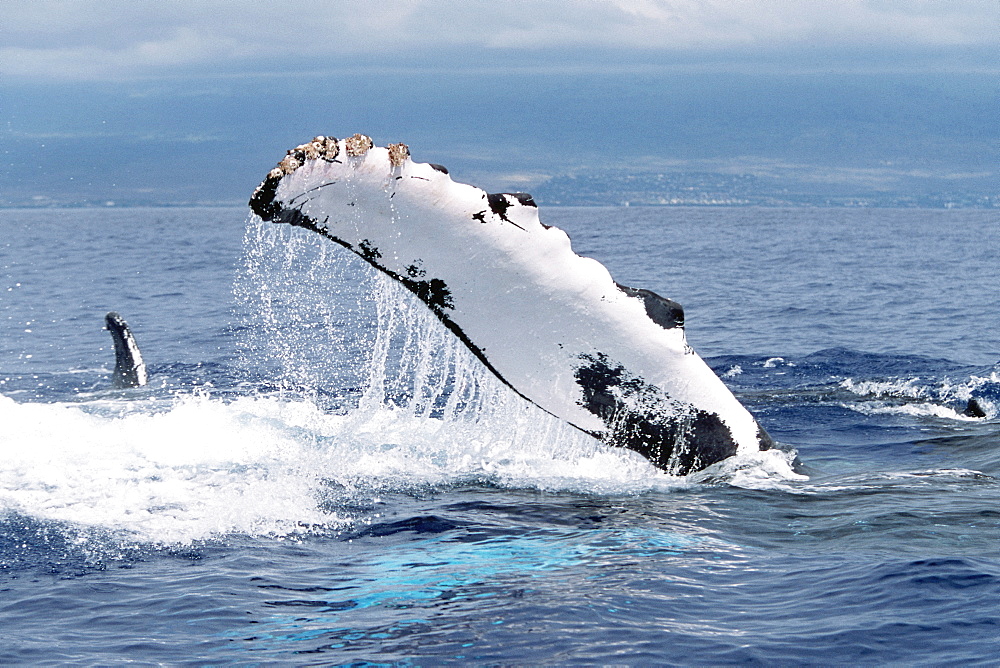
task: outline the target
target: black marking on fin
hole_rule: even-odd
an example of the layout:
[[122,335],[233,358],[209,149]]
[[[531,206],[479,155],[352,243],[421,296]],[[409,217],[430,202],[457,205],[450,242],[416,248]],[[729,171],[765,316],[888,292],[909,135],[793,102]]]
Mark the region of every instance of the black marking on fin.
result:
[[685,323],[683,306],[671,299],[665,298],[650,290],[633,288],[616,283],[619,290],[631,297],[637,297],[643,301],[647,315],[651,320],[665,329],[683,328]]
[[[487,197],[490,209],[504,221],[524,230],[524,228],[511,220],[506,214],[512,205],[508,197],[514,197],[520,204],[536,207],[530,195],[519,193],[489,193]],[[525,202],[530,202],[530,204],[525,204]],[[527,199],[521,199],[522,197]]]
[[373,245],[371,241],[367,239],[362,239],[358,245],[360,250],[356,251],[365,259],[373,262],[377,259],[382,257],[381,252]]
[[114,343],[116,363],[112,378],[113,385],[117,388],[139,387],[145,385],[147,381],[147,375],[146,368],[137,344],[126,321],[116,312],[109,312],[105,317],[106,328],[111,334]]
[[612,361],[603,353],[579,355],[583,362],[574,373],[585,399],[579,403],[610,426],[604,440],[611,445],[631,449],[643,455],[658,467],[674,475],[683,475],[701,469],[736,454],[737,446],[731,432],[718,415],[672,399],[659,388],[631,375],[623,366]]
[[279,216],[283,207],[274,201],[276,194],[276,190],[280,181],[280,177],[276,177],[268,176],[258,187],[254,192],[249,202],[249,205],[252,211],[265,221],[271,221]]
[[449,174],[449,170],[442,165],[433,163],[429,163],[429,166],[434,169],[434,170],[445,174]]
[[511,205],[503,193],[489,193],[487,197],[490,209],[503,220],[507,222],[510,222],[506,215],[507,211]]
[[530,194],[521,192],[517,192],[513,193],[503,193],[510,197],[514,197],[521,205],[530,207],[537,208],[537,205]]
[[304,191],[298,195],[297,195],[289,202],[291,203],[300,198],[310,193],[332,185],[336,185],[337,181],[330,181],[318,185],[314,187]]
[[445,309],[454,309],[454,303],[447,285],[442,279],[434,278],[427,280],[415,280],[392,273],[391,275],[404,285],[435,312],[441,312]]

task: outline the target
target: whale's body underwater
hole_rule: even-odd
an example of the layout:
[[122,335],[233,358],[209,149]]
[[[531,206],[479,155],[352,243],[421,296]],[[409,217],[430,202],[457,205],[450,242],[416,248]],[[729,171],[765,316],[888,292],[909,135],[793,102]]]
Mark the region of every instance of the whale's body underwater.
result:
[[686,343],[681,306],[650,291],[619,286],[600,262],[575,255],[563,230],[540,223],[536,205],[528,194],[489,194],[478,188],[453,181],[442,166],[412,162],[405,144],[376,147],[364,134],[342,140],[321,136],[290,151],[255,191],[249,205],[262,219],[311,229],[345,247],[413,292],[504,384],[545,411],[610,444],[633,449],[670,474],[687,474],[731,456],[771,448],[773,441],[710,368]]

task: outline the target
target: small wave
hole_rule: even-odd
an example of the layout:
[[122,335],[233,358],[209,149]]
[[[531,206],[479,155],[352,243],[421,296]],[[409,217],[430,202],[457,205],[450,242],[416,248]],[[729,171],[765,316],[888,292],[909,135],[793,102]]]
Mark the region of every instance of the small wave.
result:
[[926,478],[963,479],[990,481],[996,481],[994,477],[976,470],[960,468],[948,468],[944,469],[933,469],[910,471],[874,473],[870,476],[875,479],[896,480],[913,478],[926,479]]
[[[948,377],[938,380],[927,380],[917,377],[861,381],[848,378],[841,381],[838,387],[859,397],[891,401],[879,401],[857,404],[842,404],[848,408],[866,414],[898,414],[960,420],[979,419],[996,419],[1000,413],[1000,378],[995,370],[985,375],[971,375],[965,379],[956,381]],[[971,411],[970,401],[974,401],[977,411]],[[890,400],[900,400],[901,404]]]
[[794,491],[796,483],[808,480],[808,476],[798,473],[794,469],[796,452],[773,449],[765,451],[742,454],[722,461],[702,471],[689,475],[688,479],[693,482],[708,483],[720,483],[747,489]]
[[934,403],[917,403],[891,404],[880,402],[871,402],[867,403],[844,403],[840,406],[865,415],[903,415],[917,417],[926,417],[965,421],[977,421],[982,418],[965,415],[954,408]]
[[924,385],[918,385],[920,377],[904,379],[873,380],[857,381],[848,377],[839,384],[841,388],[859,396],[888,397],[918,399],[930,398],[930,389]]
[[864,474],[839,477],[834,481],[823,481],[800,486],[797,490],[803,493],[813,495],[868,493],[883,490],[888,491],[899,487],[912,488],[926,487],[940,490],[941,484],[954,483],[967,483],[995,485],[997,481],[995,477],[977,470],[962,468],[941,468],[895,471],[869,472]]
[[996,485],[997,481],[995,477],[977,470],[959,468],[925,469],[909,471],[893,471],[871,472],[858,475],[838,476],[825,480],[813,480],[803,476],[795,479],[785,478],[781,474],[763,478],[751,467],[748,476],[738,481],[746,483],[737,485],[744,488],[771,490],[806,496],[836,496],[866,494],[882,491],[894,493],[900,488],[925,488],[940,489],[943,483]]

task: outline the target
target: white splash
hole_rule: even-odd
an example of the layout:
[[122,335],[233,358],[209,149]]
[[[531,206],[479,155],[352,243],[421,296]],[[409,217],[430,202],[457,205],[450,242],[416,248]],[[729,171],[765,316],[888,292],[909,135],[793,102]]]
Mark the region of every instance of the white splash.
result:
[[[124,400],[97,398],[77,403],[19,403],[0,394],[0,513],[11,512],[62,525],[109,532],[148,544],[181,544],[233,534],[282,537],[323,528],[336,530],[356,521],[359,495],[372,507],[388,494],[443,485],[485,483],[508,488],[616,495],[685,489],[702,479],[669,477],[633,451],[608,447],[521,399],[492,375],[417,300],[391,280],[381,278],[346,252],[337,252],[317,236],[286,227],[250,223],[247,236],[247,267],[237,282],[237,294],[247,316],[250,335],[244,355],[247,364],[275,379],[274,391],[229,400],[204,394]],[[760,453],[735,459],[716,472],[714,480],[752,486],[752,478],[797,480],[784,453]]]
[[736,376],[740,375],[744,373],[742,366],[737,364],[732,366],[725,372],[721,374],[720,378],[732,378]]
[[0,443],[0,508],[40,519],[103,527],[123,531],[150,542],[185,542],[233,531],[285,535],[299,529],[302,524],[338,521],[316,509],[314,455],[296,427],[302,420],[301,407],[271,400],[243,399],[228,405],[205,397],[186,397],[166,411],[135,412],[133,405],[121,414],[90,412],[85,405],[49,404],[21,404],[0,396],[0,416],[4,437]]
[[995,370],[984,376],[972,375],[965,379],[953,380],[949,378],[933,381],[923,380],[919,377],[858,381],[849,378],[840,382],[841,388],[862,398],[875,400],[843,405],[848,408],[864,414],[892,414],[939,418],[965,421],[982,419],[964,414],[964,407],[973,397],[988,420],[997,419],[1000,409],[991,397],[1000,383],[1000,376]]
[[850,378],[841,381],[840,386],[847,391],[860,396],[889,397],[919,399],[925,399],[930,397],[929,389],[923,385],[919,385],[920,377],[914,377],[906,379],[899,379],[856,381]]
[[903,415],[907,416],[936,418],[965,421],[979,421],[980,418],[967,416],[948,406],[926,402],[899,404],[892,404],[881,402],[872,402],[859,404],[841,404],[846,408],[865,415]]
[[794,472],[793,465],[796,453],[773,449],[771,450],[742,454],[724,460],[700,472],[692,474],[688,477],[692,482],[709,483],[724,483],[734,486],[748,489],[788,491],[795,488],[797,483],[809,480],[808,476]]
[[0,424],[4,424],[0,452],[0,508],[40,519],[109,529],[151,543],[182,543],[234,533],[285,537],[318,526],[338,528],[354,518],[337,512],[337,494],[351,495],[456,483],[483,482],[509,487],[621,494],[683,486],[685,481],[664,475],[634,453],[604,447],[553,419],[544,421],[524,410],[498,405],[480,413],[467,412],[450,420],[415,415],[407,408],[365,406],[341,415],[327,413],[312,402],[273,397],[244,398],[229,402],[204,396],[186,396],[164,410],[160,402],[88,405],[68,404],[21,404],[0,395]]

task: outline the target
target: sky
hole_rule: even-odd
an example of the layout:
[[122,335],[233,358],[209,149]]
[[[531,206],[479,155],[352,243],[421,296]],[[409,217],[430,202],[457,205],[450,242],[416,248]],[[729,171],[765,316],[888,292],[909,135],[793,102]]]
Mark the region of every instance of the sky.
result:
[[317,134],[347,135],[365,131],[379,142],[406,141],[418,160],[441,162],[470,181],[494,189],[539,183],[553,175],[606,168],[798,174],[818,182],[848,182],[869,187],[990,189],[1000,171],[1000,2],[994,0],[701,0],[349,1],[287,0],[282,2],[42,1],[5,4],[0,29],[0,201],[242,202],[284,150]]

